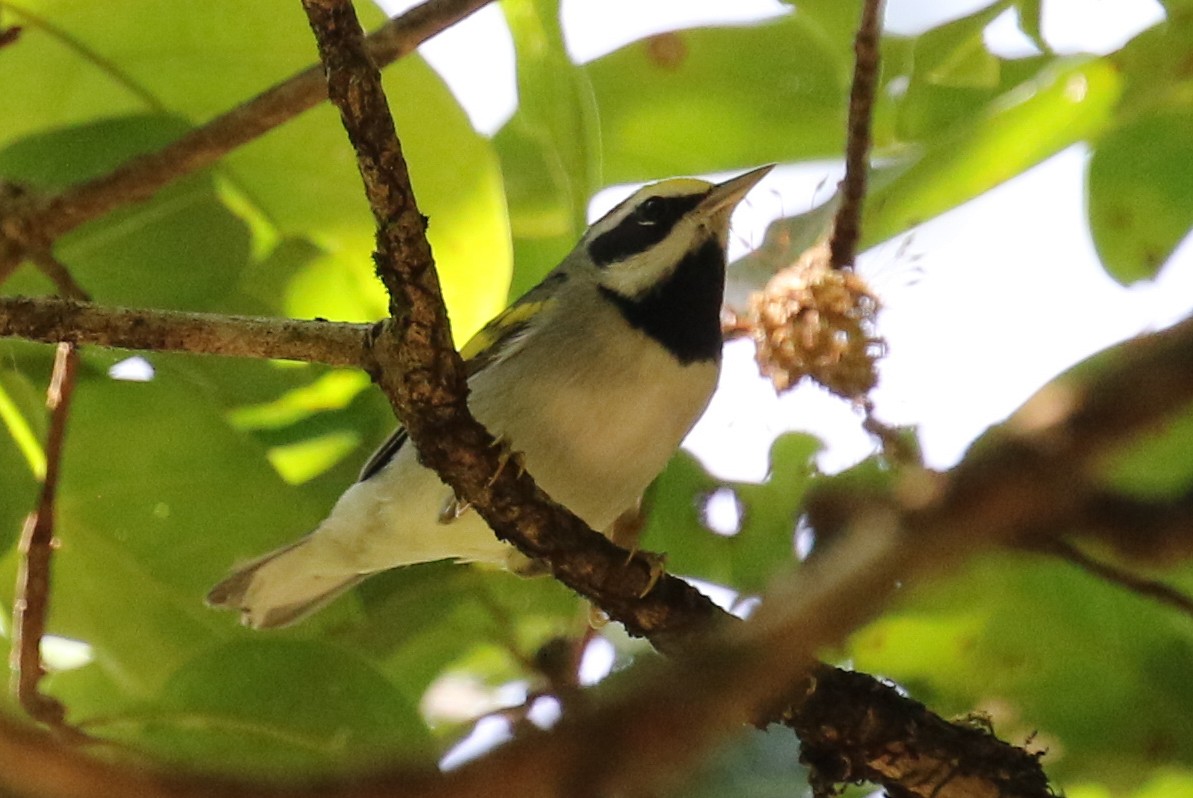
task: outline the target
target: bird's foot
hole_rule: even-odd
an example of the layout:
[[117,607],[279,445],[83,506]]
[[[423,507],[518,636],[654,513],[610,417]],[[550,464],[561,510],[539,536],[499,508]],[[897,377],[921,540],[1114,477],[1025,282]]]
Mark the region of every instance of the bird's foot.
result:
[[626,562],[627,566],[635,556],[640,556],[648,563],[649,569],[648,582],[644,589],[638,594],[638,598],[643,598],[650,593],[666,572],[666,554],[635,549],[630,551]]
[[438,523],[444,525],[449,524],[455,521],[472,509],[472,505],[468,502],[462,501],[453,495],[448,498],[441,509],[438,516]]
[[523,453],[513,450],[507,438],[503,434],[495,439],[491,446],[500,450],[498,456],[498,466],[485,487],[492,487],[503,472],[506,466],[512,461],[517,468],[519,478],[526,473],[525,461]]

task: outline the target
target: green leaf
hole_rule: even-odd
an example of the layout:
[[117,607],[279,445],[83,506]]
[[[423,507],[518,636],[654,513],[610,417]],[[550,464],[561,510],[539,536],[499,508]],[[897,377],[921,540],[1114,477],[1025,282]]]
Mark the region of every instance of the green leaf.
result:
[[866,247],[877,244],[993,188],[1074,143],[1097,137],[1108,125],[1121,88],[1120,77],[1108,60],[1069,60],[1061,62],[999,98],[981,116],[927,144],[921,152],[900,164],[876,173],[866,206],[863,241]]
[[909,75],[906,89],[898,101],[896,119],[896,132],[899,145],[916,144],[931,146],[946,131],[969,129],[976,119],[983,118],[1000,97],[1026,82],[1039,79],[1058,59],[1046,55],[1008,60],[998,59],[997,79],[969,84],[958,82],[940,82],[912,71]]
[[804,23],[819,32],[826,48],[837,53],[848,53],[855,37],[860,18],[861,4],[842,3],[837,0],[783,0],[788,4],[793,6],[796,14],[804,17]]
[[43,402],[37,400],[44,397],[27,377],[6,365],[0,364],[0,492],[5,498],[0,504],[0,554],[9,550],[16,542],[26,516],[35,509],[39,487],[38,479],[44,475],[45,459],[43,445],[46,422]]
[[[229,156],[227,167],[235,181],[283,236],[308,240],[319,250],[292,273],[279,310],[294,316],[321,316],[338,320],[369,321],[386,314],[386,298],[372,271],[373,224],[346,139],[334,110],[321,106]],[[498,162],[489,144],[472,130],[466,116],[441,81],[419,58],[409,57],[384,70],[384,81],[421,211],[430,219],[428,231],[457,342],[462,342],[504,307],[512,260]]]
[[984,40],[984,32],[991,22],[1004,11],[1002,4],[996,3],[973,14],[927,31],[917,39],[914,49],[914,79],[942,86],[979,88],[998,86],[1000,79],[1000,60],[987,49]]
[[[332,284],[325,280],[266,297],[267,310],[357,320],[378,318],[385,308],[382,291],[371,274],[373,226],[350,149],[334,109],[324,104],[230,154],[217,167],[223,181],[216,204],[195,189],[195,178],[167,189],[151,206],[123,210],[90,226],[106,233],[68,248],[84,231],[74,234],[58,253],[86,287],[101,298],[193,309],[242,304],[233,290],[246,264],[247,230],[223,209],[230,204],[250,223],[255,237],[307,239],[323,256],[309,259],[307,269],[339,270],[355,275]],[[144,151],[147,134],[154,148],[183,132],[189,124],[204,121],[315,62],[316,54],[307,23],[298,9],[283,0],[262,0],[247,7],[233,0],[166,8],[149,0],[123,0],[119,11],[61,0],[33,0],[12,11],[7,23],[25,26],[19,41],[5,49],[5,113],[0,118],[0,142],[8,143],[54,129],[96,123],[114,116],[173,117],[175,128],[163,139],[160,127],[128,125],[125,144],[115,130],[100,124],[109,158]],[[458,338],[464,340],[503,307],[510,276],[511,258],[498,163],[488,143],[476,133],[440,79],[416,55],[407,57],[384,73],[421,210],[431,219],[430,235]],[[66,130],[73,158],[62,158],[62,146],[38,161],[40,169],[60,168],[70,180],[79,179],[73,153],[80,144],[78,134]],[[85,266],[95,240],[108,243],[107,259]],[[353,284],[352,302],[330,301],[343,284]],[[192,291],[169,294],[160,287],[171,280]],[[373,24],[381,15],[362,6],[366,23]],[[163,223],[144,223],[165,210],[172,216]],[[307,298],[309,293],[328,301],[329,311]],[[269,31],[269,47],[261,47],[261,31]],[[107,293],[114,283],[122,292]]]
[[[249,256],[248,228],[222,204],[209,176],[195,175],[164,189],[148,202],[124,208],[73,231],[59,240],[55,254],[94,298],[119,304],[200,310],[218,308],[236,284]],[[106,120],[29,136],[0,150],[0,176],[15,182],[26,182],[41,188],[58,188],[105,172],[132,155],[156,149],[186,129],[176,117],[138,116]],[[28,276],[6,283],[5,291],[37,293]]]
[[515,238],[517,270],[510,294],[517,297],[530,288],[568,252],[586,227],[588,198],[601,186],[601,158],[597,108],[587,74],[573,65],[564,43],[557,0],[515,0],[501,5],[515,45],[519,105],[516,113],[493,140],[503,164],[506,193],[510,206],[510,222]]
[[1175,499],[1193,490],[1193,458],[1189,457],[1193,449],[1193,406],[1188,406],[1178,415],[1169,419],[1161,426],[1137,437],[1125,451],[1116,452],[1099,463],[1100,478],[1107,487],[1149,500]]
[[258,638],[237,640],[207,649],[180,668],[165,684],[151,711],[126,715],[98,726],[139,744],[167,760],[232,771],[292,778],[299,775],[357,768],[367,764],[392,763],[395,758],[421,762],[432,750],[430,737],[413,701],[400,694],[375,668],[346,649],[320,642]]
[[[248,6],[229,0],[214,0],[201,6],[162,6],[147,0],[122,0],[117,14],[108,6],[59,0],[26,0],[20,3],[5,3],[6,23],[24,26],[18,43],[5,49],[5,78],[8,85],[22,89],[5,95],[9,110],[0,124],[0,139],[113,115],[168,110],[198,122],[226,110],[314,61],[315,52],[304,16],[279,0],[256,2]],[[269,47],[262,47],[262,31],[269,31]]]
[[[1064,59],[1053,64],[986,104],[979,115],[960,121],[950,117],[951,127],[937,132],[916,148],[905,148],[884,165],[874,168],[864,212],[862,244],[867,249],[956,207],[1010,179],[1074,143],[1097,139],[1111,123],[1122,88],[1122,78],[1108,59]],[[806,242],[826,230],[825,222],[835,210],[836,194],[811,211],[772,222],[767,232],[766,258],[746,257],[729,269],[729,297],[732,304],[765,285],[777,265],[792,262],[806,247]],[[1034,73],[1036,66],[1021,65],[1017,68]]]
[[[721,584],[742,592],[758,592],[778,569],[794,562],[794,527],[811,472],[810,462],[821,443],[807,435],[789,434],[777,438],[771,449],[770,474],[763,484],[721,483],[711,478],[691,456],[680,452],[648,492],[647,505],[650,511],[642,542],[643,548],[666,553],[669,567],[678,573]],[[718,488],[731,490],[742,507],[741,529],[727,537],[711,531],[703,521],[703,504]]]
[[[263,551],[312,527],[320,511],[280,479],[266,461],[262,447],[227,426],[221,409],[185,379],[160,366],[156,378],[143,384],[110,380],[104,372],[117,357],[87,350],[76,393],[58,500],[56,534],[61,544],[54,561],[55,588],[49,631],[92,645],[95,664],[53,676],[50,690],[65,700],[78,717],[108,712],[154,695],[171,673],[200,649],[239,633],[231,618],[214,613],[202,604],[207,589],[238,559]],[[92,668],[102,670],[117,692],[91,692]],[[4,574],[12,577],[14,557],[5,559]],[[0,578],[0,588],[9,596],[11,578]]]
[[991,714],[998,736],[1020,743],[1038,731],[1037,743],[1063,753],[1045,760],[1053,777],[1099,779],[1127,787],[1160,762],[1193,762],[1193,744],[1185,730],[1193,705],[1193,687],[1185,675],[1193,665],[1193,644],[1188,639],[1186,619],[1167,608],[1080,572],[1068,564],[1035,557],[1006,555],[975,560],[961,570],[905,593],[899,607],[854,636],[846,653],[858,669],[891,677],[943,715],[981,710]]
[[505,653],[495,665],[491,657],[486,675],[496,683],[526,677],[524,665],[541,645],[552,637],[581,634],[577,597],[561,585],[548,578],[526,579],[477,567],[444,562],[388,571],[367,580],[359,590],[366,620],[358,626],[343,630],[337,638],[384,661],[386,674],[410,694],[421,693],[447,665],[468,659],[478,648],[499,649]]
[[1154,277],[1193,226],[1193,106],[1166,109],[1130,120],[1109,132],[1099,140],[1089,163],[1088,184],[1088,209],[1091,233],[1104,266],[1111,275],[1124,284]]
[[1123,75],[1125,87],[1121,113],[1124,119],[1140,112],[1145,115],[1171,108],[1188,108],[1193,84],[1188,67],[1189,42],[1193,40],[1193,5],[1184,0],[1168,9],[1166,19],[1137,35],[1120,50],[1108,56]]
[[671,32],[639,41],[586,65],[600,109],[606,178],[611,182],[641,181],[667,175],[730,169],[767,162],[839,156],[843,140],[845,105],[842,98],[853,65],[848,51],[828,47],[823,28],[811,18],[799,13],[751,27],[697,29]]
[[1050,53],[1051,49],[1042,32],[1042,16],[1043,0],[1014,0],[1013,4],[1017,13],[1018,27],[1033,43],[1042,53]]
[[799,763],[796,754],[797,742],[789,730],[781,726],[775,726],[768,730],[751,729],[744,731],[700,762],[694,773],[689,774],[681,788],[666,794],[686,798],[716,798],[729,795],[749,796],[753,798],[791,798],[795,787],[807,783],[807,773]]

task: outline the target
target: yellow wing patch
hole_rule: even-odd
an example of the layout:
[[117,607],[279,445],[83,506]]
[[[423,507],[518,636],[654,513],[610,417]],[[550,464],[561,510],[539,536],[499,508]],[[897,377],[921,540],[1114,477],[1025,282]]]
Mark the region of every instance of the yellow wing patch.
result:
[[539,299],[534,296],[535,291],[531,291],[492,320],[472,337],[459,352],[465,361],[469,377],[488,365],[504,356],[520,334],[526,331],[532,321],[536,317],[554,301],[550,298]]

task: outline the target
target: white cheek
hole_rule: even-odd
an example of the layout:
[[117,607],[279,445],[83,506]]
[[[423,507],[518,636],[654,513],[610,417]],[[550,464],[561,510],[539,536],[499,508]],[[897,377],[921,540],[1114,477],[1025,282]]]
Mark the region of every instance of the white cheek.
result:
[[639,296],[666,276],[686,254],[694,237],[693,224],[685,220],[676,225],[667,238],[647,251],[606,267],[601,277],[601,284],[619,294],[631,298]]

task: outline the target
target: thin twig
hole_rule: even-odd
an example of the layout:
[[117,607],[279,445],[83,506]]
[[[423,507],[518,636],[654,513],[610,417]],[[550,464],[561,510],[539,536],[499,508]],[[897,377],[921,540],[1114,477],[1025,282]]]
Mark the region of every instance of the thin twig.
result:
[[31,259],[41,272],[54,283],[60,295],[69,299],[80,301],[91,301],[91,297],[88,293],[76,280],[68,268],[63,264],[48,250],[31,253]]
[[173,311],[120,308],[56,298],[19,297],[0,297],[0,337],[16,337],[49,343],[68,342],[147,351],[172,351],[240,357],[280,359],[323,363],[334,366],[361,367],[364,362],[364,340],[372,325],[239,316]]
[[1024,548],[1053,556],[1065,561],[1094,576],[1136,594],[1172,608],[1193,618],[1193,598],[1165,583],[1137,575],[1123,568],[1098,560],[1064,539],[1054,538],[1031,544],[1025,544]]
[[[327,96],[321,68],[312,66],[192,131],[158,151],[134,157],[107,174],[68,189],[38,204],[26,218],[26,227],[44,241],[52,241],[80,225],[123,206],[146,200],[164,187],[219,160],[228,153],[322,102]],[[415,50],[420,44],[477,11],[492,0],[429,0],[385,24],[368,38],[369,53],[378,64],[388,64]],[[9,234],[0,224],[0,234]]]
[[59,344],[47,397],[47,406],[51,414],[46,446],[46,470],[36,511],[28,518],[22,531],[19,548],[20,554],[14,608],[12,654],[13,686],[19,702],[30,716],[75,740],[84,737],[65,722],[65,708],[59,701],[40,692],[39,684],[45,673],[40,652],[48,615],[50,595],[50,569],[54,546],[55,500],[61,472],[67,422],[79,359],[73,344]]
[[[22,531],[19,548],[20,556],[14,602],[12,665],[12,681],[18,701],[31,717],[49,726],[68,739],[80,742],[88,737],[65,721],[66,708],[59,701],[40,692],[39,683],[45,672],[41,654],[41,644],[47,623],[51,593],[51,571],[56,525],[56,498],[65,446],[65,435],[79,360],[77,346],[59,342],[45,404],[51,415],[45,451],[46,467],[37,508],[29,517]],[[75,299],[88,299],[87,293],[74,279],[69,270],[48,251],[33,253],[32,260],[58,287],[60,292]]]
[[1068,528],[1084,539],[1092,539],[1111,547],[1119,557],[1152,565],[1171,566],[1193,556],[1193,488],[1179,495],[1163,499],[1148,500],[1112,492],[1095,491],[1083,502],[1079,515],[1071,520]]
[[831,252],[830,261],[834,270],[854,265],[857,245],[860,238],[862,207],[867,187],[868,159],[871,142],[871,122],[880,64],[880,33],[882,0],[865,0],[854,44],[856,60],[850,96],[846,146],[845,175],[840,188],[842,199],[835,216],[830,245]]

